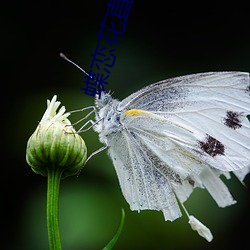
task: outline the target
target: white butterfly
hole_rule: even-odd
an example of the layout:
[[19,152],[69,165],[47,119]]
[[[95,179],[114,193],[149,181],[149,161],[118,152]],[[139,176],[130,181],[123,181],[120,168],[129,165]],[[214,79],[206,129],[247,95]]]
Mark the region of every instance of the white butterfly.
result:
[[102,93],[101,98],[96,100],[96,122],[93,129],[99,133],[100,140],[107,148],[117,173],[122,192],[132,210],[161,210],[166,220],[173,221],[182,215],[177,200],[183,207],[188,216],[191,227],[208,240],[212,241],[212,235],[209,229],[188,213],[183,204],[190,195],[195,187],[206,188],[220,208],[236,203],[228,189],[219,176],[224,174],[228,179],[232,171],[241,182],[249,171],[250,173],[250,123],[247,117],[250,113],[250,95],[249,74],[240,72],[210,72],[190,75],[164,80],[148,86],[132,94],[120,102],[106,93]]

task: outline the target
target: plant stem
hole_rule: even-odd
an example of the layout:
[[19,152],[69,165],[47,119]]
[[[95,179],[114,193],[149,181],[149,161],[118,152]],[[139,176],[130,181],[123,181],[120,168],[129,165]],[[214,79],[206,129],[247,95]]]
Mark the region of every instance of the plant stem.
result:
[[62,170],[58,167],[53,166],[55,167],[49,167],[48,169],[48,173],[47,194],[47,223],[48,235],[50,250],[61,250],[60,234],[59,227],[59,210],[58,212],[59,204],[59,193],[60,183],[62,172]]

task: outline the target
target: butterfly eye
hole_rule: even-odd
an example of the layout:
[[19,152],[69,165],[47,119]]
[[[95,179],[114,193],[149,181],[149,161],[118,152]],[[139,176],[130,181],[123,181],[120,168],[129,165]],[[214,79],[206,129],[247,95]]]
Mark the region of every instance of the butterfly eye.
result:
[[106,106],[112,99],[110,94],[102,92],[101,94],[101,98],[99,100],[99,95],[96,95],[95,104],[98,108],[102,108]]
[[101,100],[102,98],[102,102],[104,106],[110,102],[111,98],[110,94],[104,93],[102,93]]

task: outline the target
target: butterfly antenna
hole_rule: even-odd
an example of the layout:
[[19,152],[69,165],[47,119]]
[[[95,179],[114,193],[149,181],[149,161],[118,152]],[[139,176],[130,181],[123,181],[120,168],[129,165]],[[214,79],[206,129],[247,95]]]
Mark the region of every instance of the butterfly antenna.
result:
[[[90,76],[89,75],[89,74],[78,65],[71,60],[65,55],[62,53],[60,53],[60,57],[70,63],[76,67],[81,71],[92,79],[94,77]],[[97,81],[95,79],[92,80]]]

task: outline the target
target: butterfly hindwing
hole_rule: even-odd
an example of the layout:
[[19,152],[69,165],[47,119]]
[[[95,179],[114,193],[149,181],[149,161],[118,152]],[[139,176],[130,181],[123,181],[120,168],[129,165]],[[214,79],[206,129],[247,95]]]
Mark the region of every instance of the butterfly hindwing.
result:
[[[226,186],[219,177],[221,173],[217,170],[200,156],[201,153],[197,153],[196,136],[193,132],[173,124],[166,119],[154,114],[139,112],[135,115],[126,115],[120,120],[126,124],[126,130],[133,134],[134,137],[138,143],[137,147],[140,147],[142,152],[138,155],[142,155],[146,158],[149,151],[152,159],[154,159],[153,166],[158,173],[164,178],[169,180],[168,184],[170,188],[174,190],[181,202],[184,202],[189,196],[195,187],[207,188],[207,189],[216,201],[219,206],[223,207],[234,203],[234,200]],[[218,189],[221,192],[218,194]]]
[[[145,145],[139,138],[127,131],[112,139],[110,142],[109,154],[115,167],[123,194],[129,204],[130,204],[131,210],[136,210],[138,211],[147,209],[163,211],[166,220],[170,220],[172,221],[181,216],[181,213],[173,190],[170,183],[170,176],[162,175],[155,166],[160,164],[157,161],[157,157],[149,151],[145,151]],[[124,147],[124,142],[126,142],[126,147]]]

